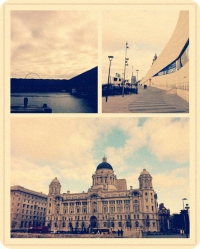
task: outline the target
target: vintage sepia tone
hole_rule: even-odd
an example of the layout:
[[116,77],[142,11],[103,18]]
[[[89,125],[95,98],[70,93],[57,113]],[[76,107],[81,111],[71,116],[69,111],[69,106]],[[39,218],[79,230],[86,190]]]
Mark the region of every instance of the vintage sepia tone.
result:
[[91,11],[68,10],[64,11],[49,10],[44,11],[28,10],[16,11],[12,10],[10,17],[10,79],[10,97],[11,101],[10,112],[13,113],[97,113],[98,111],[98,54],[98,17]]
[[[136,11],[136,17],[143,18],[143,15],[149,18],[149,22],[162,22],[156,27],[152,27],[151,23],[147,36],[143,31],[144,27],[140,23],[135,21],[134,15],[129,17],[134,25],[133,33],[129,34],[129,41],[124,41],[125,47],[125,60],[124,69],[120,69],[119,65],[115,65],[115,60],[119,61],[118,57],[121,52],[118,47],[118,51],[114,51],[110,44],[110,50],[117,56],[108,56],[110,62],[109,67],[107,83],[103,81],[102,90],[103,97],[102,102],[102,113],[189,113],[189,11],[181,10],[178,17],[178,12],[173,13],[173,11],[168,13],[168,18],[165,17],[165,21],[170,23],[171,17],[177,16],[178,20],[169,40],[164,42],[165,44],[164,48],[160,49],[162,38],[162,34],[165,30],[163,26],[164,24],[159,12],[153,11],[149,13],[144,11],[139,16]],[[162,50],[151,55],[153,60],[149,61],[149,54],[153,52],[151,47],[157,50]],[[104,45],[108,50],[106,41],[110,39],[103,36]],[[136,31],[139,31],[139,42],[137,39]],[[113,29],[110,33],[113,34],[115,25],[114,22]],[[103,30],[108,27],[104,24]],[[167,10],[163,15],[164,17],[167,13]],[[111,70],[111,61],[112,63],[112,73]],[[126,29],[121,31],[125,33]],[[149,68],[147,72],[144,69]],[[105,20],[108,17],[104,16]]]
[[[10,226],[11,238],[27,238],[38,237],[45,238],[55,237],[64,238],[91,238],[97,236],[104,238],[190,238],[189,218],[190,214],[189,177],[189,156],[188,152],[189,130],[189,118],[183,118],[98,118],[89,119],[77,118],[52,118],[37,120],[29,118],[23,118],[23,125],[20,118],[15,118],[12,122],[11,134],[12,138],[11,191],[10,207],[11,215]],[[100,163],[99,156],[103,147],[105,154]],[[29,136],[29,129],[33,130],[34,137]],[[32,173],[37,175],[37,180],[31,177]],[[29,141],[30,146],[25,146],[24,141]],[[47,148],[41,153],[42,148]],[[27,169],[29,174],[23,171]],[[20,154],[23,149],[24,155]],[[173,133],[173,138],[169,135]]]
[[65,0],[56,2],[45,0],[20,1],[9,0],[0,7],[1,58],[2,70],[0,76],[2,83],[0,92],[2,120],[2,150],[0,218],[0,247],[13,248],[55,248],[59,247],[88,248],[100,247],[111,248],[195,248],[199,242],[199,230],[200,218],[198,213],[199,197],[198,178],[199,174],[198,163],[198,94],[199,66],[198,53],[200,8],[195,2],[189,0],[142,2],[136,0],[99,2],[95,0],[91,2]]

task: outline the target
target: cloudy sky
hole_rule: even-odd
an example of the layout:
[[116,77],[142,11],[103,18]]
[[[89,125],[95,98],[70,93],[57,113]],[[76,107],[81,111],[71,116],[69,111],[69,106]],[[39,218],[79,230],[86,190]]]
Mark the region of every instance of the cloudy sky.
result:
[[102,58],[103,73],[102,78],[103,83],[107,83],[109,62],[108,57],[110,55],[114,56],[111,68],[111,76],[115,76],[116,73],[123,74],[124,70],[125,52],[126,42],[128,42],[129,48],[127,51],[127,58],[129,58],[129,65],[126,70],[126,78],[130,79],[133,69],[133,75],[137,76],[136,70],[139,70],[138,75],[138,79],[144,77],[151,66],[153,58],[155,54],[159,55],[171,37],[178,20],[180,10],[167,6],[161,10],[145,9],[145,6],[142,10],[134,9],[123,11],[111,11],[113,12],[104,11],[102,19],[102,45],[103,49]]
[[98,51],[98,15],[90,11],[11,11],[11,78],[24,78],[29,73],[35,73],[28,76],[34,78],[39,77],[35,74],[38,74],[40,78],[61,79],[69,79],[85,71],[97,66]]
[[111,164],[118,179],[125,178],[127,181],[127,187],[139,188],[138,177],[144,168],[148,170],[152,176],[154,189],[158,193],[158,203],[165,203],[166,207],[171,209],[171,212],[178,212],[182,207],[182,197],[189,198],[189,118],[122,118],[114,117],[111,119],[106,117],[98,118],[84,118],[80,117],[74,118],[53,118],[49,117],[45,118],[13,117],[11,121],[11,185],[21,185],[26,188],[48,194],[49,185],[54,178],[58,178],[62,186],[61,192],[66,193],[68,189],[73,193],[80,193],[87,190],[91,187],[92,181],[92,175],[105,154],[108,159],[107,161]]

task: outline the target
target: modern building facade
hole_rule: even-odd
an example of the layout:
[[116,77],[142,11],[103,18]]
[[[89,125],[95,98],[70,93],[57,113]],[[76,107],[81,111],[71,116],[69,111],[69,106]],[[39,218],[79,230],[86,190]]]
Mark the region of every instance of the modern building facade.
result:
[[154,60],[151,67],[145,76],[141,81],[141,84],[166,90],[170,94],[176,94],[184,99],[189,102],[189,11],[180,11],[180,13],[178,21],[174,31],[170,39],[163,50],[159,56],[156,55],[156,60]]
[[95,229],[108,229],[112,230],[125,229],[129,230],[138,228],[144,232],[151,231],[159,231],[159,221],[158,212],[157,195],[153,188],[152,177],[148,171],[144,169],[139,176],[139,188],[135,189],[131,187],[127,190],[127,184],[125,179],[117,179],[112,166],[107,161],[107,159],[104,155],[103,162],[98,165],[95,172],[92,176],[92,186],[88,190],[88,192],[76,193],[73,194],[68,191],[67,193],[61,193],[61,185],[58,179],[56,178],[49,184],[49,191],[46,209],[46,219],[45,226],[49,227],[51,231],[87,231],[91,232]]
[[11,186],[10,195],[11,227],[11,231],[27,231],[29,227],[31,227],[44,226],[45,224],[46,213],[47,199],[47,195],[41,193],[26,189],[26,188],[19,186]]

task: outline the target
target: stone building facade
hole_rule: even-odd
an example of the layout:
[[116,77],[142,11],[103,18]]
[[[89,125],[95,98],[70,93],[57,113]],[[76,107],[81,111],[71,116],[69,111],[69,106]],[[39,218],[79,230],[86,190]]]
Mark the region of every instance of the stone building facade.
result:
[[47,195],[27,189],[23,187],[19,186],[11,186],[10,195],[11,227],[11,231],[27,231],[29,227],[31,227],[44,226],[45,224],[46,213],[47,199]]
[[140,229],[144,232],[149,231],[159,231],[158,207],[157,200],[157,195],[153,188],[151,175],[145,168],[139,176],[139,189],[134,189],[131,187],[127,189],[126,179],[118,179],[114,173],[113,168],[107,161],[107,159],[104,155],[103,162],[98,165],[95,172],[92,176],[92,186],[88,190],[88,192],[77,193],[73,194],[69,192],[61,194],[61,185],[58,179],[56,178],[50,183],[46,211],[46,221],[45,225],[49,227],[51,231],[87,231],[91,232],[95,229],[109,229],[113,230],[124,229],[122,230]]

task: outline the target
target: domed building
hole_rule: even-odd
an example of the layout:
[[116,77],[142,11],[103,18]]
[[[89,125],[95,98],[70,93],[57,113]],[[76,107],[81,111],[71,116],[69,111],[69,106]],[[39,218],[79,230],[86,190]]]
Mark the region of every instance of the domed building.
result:
[[97,166],[95,173],[92,176],[92,186],[88,190],[88,192],[76,193],[71,193],[69,192],[61,194],[61,186],[59,181],[56,177],[50,184],[47,204],[46,217],[46,223],[45,225],[49,227],[51,231],[57,231],[64,232],[68,231],[91,232],[99,230],[100,231],[116,231],[120,230],[127,231],[134,231],[139,230],[144,232],[151,231],[159,231],[157,195],[153,188],[152,181],[152,177],[149,172],[145,169],[139,174],[139,189],[134,189],[131,187],[127,190],[127,184],[125,179],[117,179],[112,166],[107,161],[107,159],[104,155],[102,163]]

